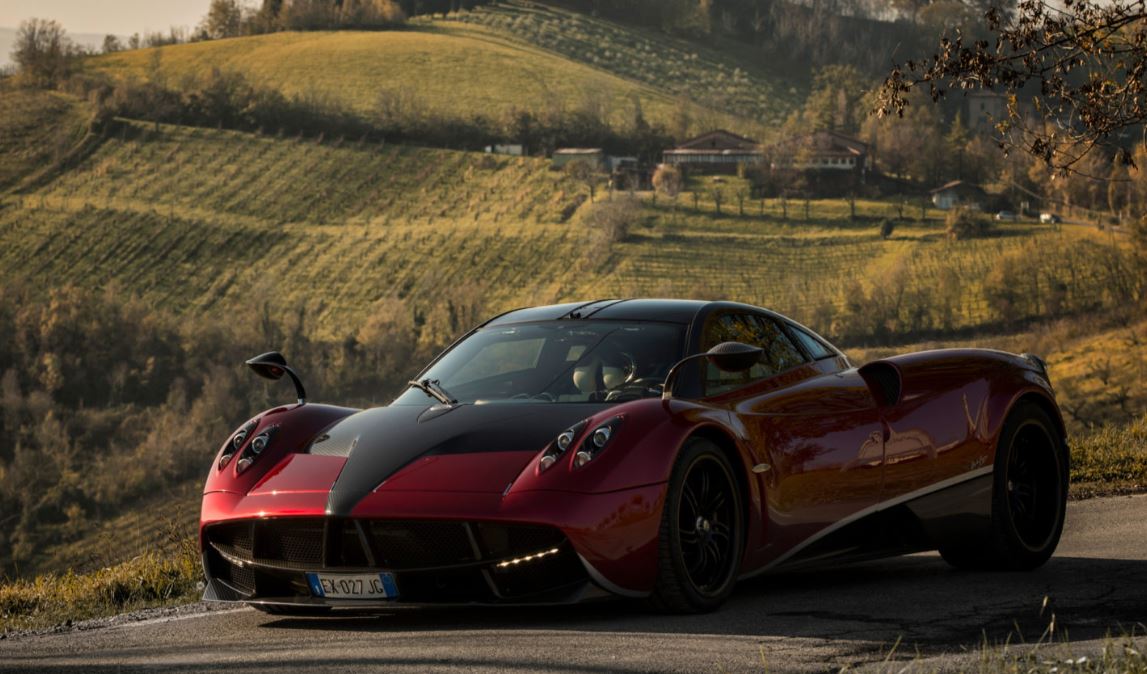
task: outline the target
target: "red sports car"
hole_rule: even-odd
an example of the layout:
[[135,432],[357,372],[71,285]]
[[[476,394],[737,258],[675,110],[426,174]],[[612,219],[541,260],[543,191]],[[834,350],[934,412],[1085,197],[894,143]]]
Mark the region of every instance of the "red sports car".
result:
[[271,613],[309,613],[337,607],[375,608],[401,604],[563,603],[608,596],[645,598],[661,610],[685,612],[713,610],[729,596],[737,580],[771,570],[937,549],[956,567],[1031,569],[1044,563],[1056,548],[1064,520],[1069,468],[1064,429],[1044,362],[1035,356],[966,349],[916,353],[853,366],[845,355],[807,328],[767,310],[736,303],[651,300],[609,300],[516,310],[488,320],[442,353],[388,406],[362,410],[308,403],[298,377],[277,352],[247,362],[259,374],[274,379],[290,375],[300,400],[256,415],[225,441],[209,472],[202,505],[201,544],[207,583],[205,599],[246,602]]

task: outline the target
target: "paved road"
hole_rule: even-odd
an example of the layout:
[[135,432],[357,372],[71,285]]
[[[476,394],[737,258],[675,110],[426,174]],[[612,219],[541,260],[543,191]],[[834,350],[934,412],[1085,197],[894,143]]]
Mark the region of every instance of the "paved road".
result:
[[917,555],[824,572],[770,576],[746,582],[721,612],[700,616],[660,616],[622,602],[556,609],[399,611],[381,616],[319,619],[277,619],[246,608],[205,612],[198,607],[137,622],[0,641],[0,671],[20,670],[86,672],[153,670],[194,672],[280,670],[285,666],[307,671],[527,671],[546,669],[580,672],[625,671],[816,671],[881,662],[899,638],[897,653],[929,659],[978,648],[984,636],[992,643],[1017,640],[1017,628],[1026,640],[1036,640],[1055,614],[1057,630],[1075,640],[1101,638],[1109,628],[1117,632],[1147,622],[1147,496],[1100,499],[1070,504],[1067,530],[1056,557],[1037,572],[975,574],[952,571],[935,555]]

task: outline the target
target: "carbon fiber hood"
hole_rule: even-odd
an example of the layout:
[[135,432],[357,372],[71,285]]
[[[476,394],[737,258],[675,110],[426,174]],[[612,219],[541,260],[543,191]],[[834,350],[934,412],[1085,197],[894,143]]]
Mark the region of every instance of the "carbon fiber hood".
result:
[[400,405],[364,410],[339,421],[318,436],[307,450],[314,455],[345,456],[347,460],[330,493],[327,509],[328,514],[347,517],[361,500],[397,471],[422,456],[443,454],[539,451],[561,431],[602,409],[602,404],[517,404],[508,403],[425,407]]

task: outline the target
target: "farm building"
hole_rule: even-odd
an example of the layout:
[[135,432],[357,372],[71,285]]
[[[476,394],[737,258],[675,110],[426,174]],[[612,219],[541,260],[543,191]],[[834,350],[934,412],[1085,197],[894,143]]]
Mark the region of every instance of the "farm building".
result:
[[820,197],[835,197],[855,194],[864,189],[868,181],[868,145],[860,140],[833,131],[820,131],[810,134],[789,137],[765,148],[766,163],[754,176],[760,194],[777,194],[795,190],[806,195]]
[[605,169],[606,157],[602,148],[559,148],[553,153],[551,167],[555,169],[560,169],[576,161],[584,162],[597,172]]
[[738,165],[761,164],[764,160],[764,155],[757,141],[723,130],[714,130],[684,142],[676,147],[663,151],[663,163],[680,166],[691,171],[713,173],[736,173]]
[[933,204],[938,208],[945,210],[957,207],[967,207],[982,210],[987,200],[987,195],[983,189],[976,185],[958,180],[948,183],[938,188],[931,190]]
[[800,171],[849,171],[863,176],[867,170],[868,144],[855,138],[832,131],[818,131],[807,135],[790,137],[769,148],[772,169],[792,169]]

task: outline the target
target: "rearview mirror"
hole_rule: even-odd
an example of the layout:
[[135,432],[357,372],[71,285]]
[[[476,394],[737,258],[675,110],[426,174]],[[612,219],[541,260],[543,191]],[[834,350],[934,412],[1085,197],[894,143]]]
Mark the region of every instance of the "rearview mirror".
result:
[[305,390],[298,376],[287,364],[285,357],[277,351],[272,351],[257,356],[246,361],[246,365],[259,376],[267,379],[276,381],[282,378],[284,374],[288,374],[295,387],[299,405],[305,404]]
[[670,370],[665,379],[662,396],[663,400],[671,400],[673,389],[677,375],[684,364],[696,359],[705,358],[717,368],[726,372],[742,372],[750,369],[758,362],[763,352],[762,348],[738,342],[724,342],[714,346],[706,352],[689,356],[677,362]]

